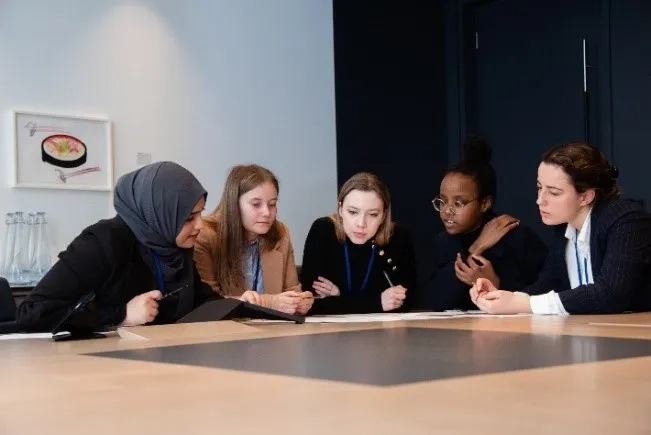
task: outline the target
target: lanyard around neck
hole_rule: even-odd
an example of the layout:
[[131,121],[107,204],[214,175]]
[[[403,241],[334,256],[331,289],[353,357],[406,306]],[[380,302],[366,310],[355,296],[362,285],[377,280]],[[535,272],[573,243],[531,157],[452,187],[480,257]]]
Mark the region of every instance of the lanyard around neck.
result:
[[[344,242],[344,254],[345,258],[346,270],[347,286],[348,292],[352,292],[351,266],[349,256],[348,242],[346,239]],[[375,256],[375,244],[373,244],[365,276],[361,286],[358,292],[363,292],[367,286]]]
[[252,255],[253,256],[252,263],[253,277],[252,290],[258,292],[258,288],[260,268],[260,262],[261,264],[259,246],[257,244]]
[[576,233],[576,237],[574,242],[575,248],[575,252],[577,269],[579,280],[579,285],[585,285],[589,284],[588,279],[587,256],[584,260],[585,283],[583,281],[583,276],[580,264],[581,264],[578,251],[578,236],[579,234],[577,229]]
[[154,260],[154,264],[156,272],[156,277],[160,292],[164,295],[165,293],[165,283],[163,278],[162,269],[159,256],[156,252],[152,250],[152,255]]

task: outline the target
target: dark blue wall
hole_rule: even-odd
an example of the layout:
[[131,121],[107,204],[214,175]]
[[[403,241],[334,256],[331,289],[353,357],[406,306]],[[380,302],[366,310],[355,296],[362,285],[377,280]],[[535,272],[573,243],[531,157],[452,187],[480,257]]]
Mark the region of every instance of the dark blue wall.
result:
[[391,1],[387,0],[334,0],[334,35],[338,180],[340,185],[353,174],[360,171],[374,172],[387,183],[392,193],[394,219],[408,227],[412,233],[421,269],[429,264],[430,241],[441,228],[440,222],[431,205],[431,200],[437,193],[442,174],[448,162],[446,135],[443,3],[435,1],[425,2],[418,0]]
[[[612,119],[612,136],[614,161],[620,167],[621,179],[624,195],[645,200],[648,210],[651,203],[651,26],[651,1],[641,0],[613,0],[610,6]],[[608,119],[603,120],[608,123]]]
[[[591,61],[589,71],[592,102],[592,128],[591,141],[602,150],[611,161],[621,168],[620,179],[625,196],[645,200],[647,206],[651,201],[651,185],[647,178],[648,166],[651,161],[651,147],[647,142],[650,130],[649,116],[651,105],[651,2],[642,0],[599,0],[600,14],[595,19],[598,33],[590,48]],[[445,0],[445,15],[446,79],[448,86],[446,94],[448,145],[448,155],[451,162],[459,158],[459,142],[467,128],[466,85],[467,61],[464,57],[464,19],[470,15],[473,7],[490,1],[482,0]],[[542,0],[521,0],[540,3]]]

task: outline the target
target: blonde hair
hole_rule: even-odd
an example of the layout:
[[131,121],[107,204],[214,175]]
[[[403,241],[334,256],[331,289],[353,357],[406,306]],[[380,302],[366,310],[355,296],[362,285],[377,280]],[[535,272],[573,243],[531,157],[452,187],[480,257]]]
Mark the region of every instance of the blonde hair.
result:
[[[351,191],[356,190],[366,192],[372,192],[376,193],[383,203],[383,220],[378,229],[375,236],[375,243],[381,246],[387,245],[393,233],[394,225],[391,214],[391,199],[389,190],[385,183],[379,179],[376,175],[366,172],[361,172],[354,175],[343,184],[338,195],[338,210],[343,204],[344,200]],[[342,220],[338,212],[330,216],[330,218],[335,226],[336,237],[342,244],[346,237]]]
[[[242,195],[265,183],[269,182],[273,184],[277,192],[279,192],[279,184],[277,179],[271,171],[257,164],[233,166],[228,174],[219,204],[213,212],[204,218],[205,223],[217,233],[218,243],[215,256],[219,263],[214,265],[219,284],[222,289],[235,289],[240,290],[245,288],[245,280],[242,269],[242,258],[247,242],[241,216],[239,200]],[[279,222],[274,221],[269,231],[265,234],[260,236],[260,251],[273,250],[282,236]]]

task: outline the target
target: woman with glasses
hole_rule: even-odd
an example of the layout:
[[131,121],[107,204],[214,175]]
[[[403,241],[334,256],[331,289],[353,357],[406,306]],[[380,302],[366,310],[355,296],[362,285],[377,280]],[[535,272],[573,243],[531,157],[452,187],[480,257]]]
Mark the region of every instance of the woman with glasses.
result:
[[439,214],[445,228],[435,239],[432,268],[428,281],[419,290],[417,307],[437,311],[455,309],[477,309],[470,298],[468,290],[480,278],[485,278],[496,286],[518,289],[522,289],[536,280],[547,255],[547,247],[534,232],[509,215],[497,216],[492,210],[496,195],[496,179],[494,169],[490,163],[492,151],[489,145],[482,138],[470,137],[464,145],[464,159],[449,169],[441,182],[439,195],[433,200],[433,206]]
[[387,186],[375,175],[367,173],[358,173],[345,182],[339,193],[337,212],[333,215],[317,219],[312,225],[305,242],[300,281],[304,290],[312,291],[317,297],[309,314],[367,313],[406,310],[409,306],[411,293],[415,291],[417,281],[413,246],[407,231],[392,220],[390,195]]
[[473,302],[483,311],[494,314],[526,313],[559,315],[616,313],[651,310],[651,217],[639,202],[619,199],[618,172],[598,149],[586,143],[569,143],[551,149],[544,154],[538,169],[537,184],[537,202],[543,223],[558,227],[557,237],[538,280],[520,292],[496,290],[500,288],[517,290],[505,283],[497,284],[480,278],[470,292]]

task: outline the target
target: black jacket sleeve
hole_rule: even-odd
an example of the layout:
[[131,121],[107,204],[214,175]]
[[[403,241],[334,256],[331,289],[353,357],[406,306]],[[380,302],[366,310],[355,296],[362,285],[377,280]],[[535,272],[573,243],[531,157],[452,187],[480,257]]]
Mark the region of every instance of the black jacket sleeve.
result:
[[594,314],[621,313],[631,308],[634,297],[634,293],[637,289],[646,287],[645,278],[651,265],[651,220],[646,213],[640,211],[624,215],[608,228],[601,237],[605,238],[605,253],[600,270],[594,274],[594,284],[585,285],[559,292],[560,299],[567,312],[571,314]]
[[560,291],[559,287],[563,285],[567,280],[560,279],[563,273],[567,277],[567,269],[565,263],[565,250],[566,241],[565,237],[559,233],[556,238],[546,258],[537,280],[523,289],[522,292],[532,295],[538,295],[546,293],[552,290]]
[[[22,330],[31,331],[50,331],[53,327],[81,297],[91,292],[98,292],[103,286],[111,274],[115,266],[110,262],[99,241],[93,233],[84,231],[59,255],[59,259],[28,295],[17,309],[16,318],[17,323]],[[98,320],[101,325],[115,325],[121,323],[126,315],[126,304],[121,304],[114,306],[98,304]]]
[[326,249],[332,242],[332,237],[326,223],[322,218],[313,222],[305,241],[300,276],[300,281],[303,291],[310,291],[314,293],[313,282],[324,273],[324,267],[331,260]]
[[437,311],[442,311],[452,309],[460,309],[464,310],[476,308],[470,301],[469,292],[470,287],[457,278],[454,269],[454,263],[457,251],[467,257],[467,251],[458,244],[453,242],[445,232],[441,232],[436,237],[433,244],[432,263],[427,279],[422,285],[418,293],[418,300],[416,308]]
[[500,288],[507,290],[519,291],[536,282],[545,264],[548,254],[548,247],[533,230],[528,227],[524,226],[512,231],[517,237],[511,242],[517,245],[508,248],[509,255],[515,255],[518,262],[518,270],[509,271],[500,276]]

